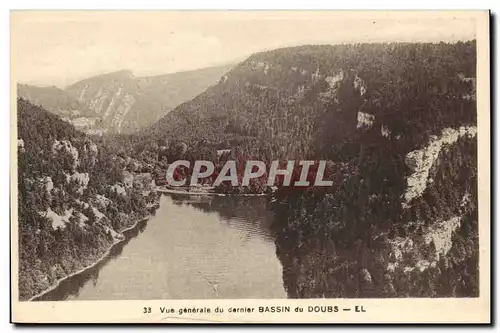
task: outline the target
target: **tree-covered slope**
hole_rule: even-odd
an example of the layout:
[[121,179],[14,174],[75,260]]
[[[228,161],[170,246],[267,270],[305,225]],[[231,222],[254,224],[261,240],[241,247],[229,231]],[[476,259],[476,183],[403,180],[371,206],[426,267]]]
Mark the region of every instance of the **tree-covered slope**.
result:
[[[447,125],[453,125],[453,118],[448,110],[453,109],[453,115],[460,113],[460,117],[470,122],[474,122],[475,116],[466,109],[474,106],[474,101],[464,99],[471,89],[470,79],[475,76],[474,54],[475,42],[455,44],[368,44],[337,46],[305,46],[282,49],[255,54],[229,72],[219,83],[191,101],[184,103],[157,123],[151,130],[156,136],[165,136],[190,142],[204,139],[218,143],[223,139],[254,138],[263,141],[289,142],[298,137],[302,142],[313,136],[324,141],[332,134],[335,141],[351,139],[356,133],[359,112],[375,117],[377,130],[384,124],[394,136],[403,135],[416,144],[423,141],[424,136]],[[407,135],[411,127],[412,135]]]
[[192,100],[179,106],[154,125],[139,134],[120,139],[127,152],[161,168],[166,160],[185,159],[217,159],[216,149],[231,149],[231,158],[249,158],[267,161],[278,159],[324,159],[329,161],[331,177],[335,182],[332,188],[301,191],[279,188],[275,202],[277,250],[284,267],[284,276],[290,297],[349,297],[478,296],[477,169],[475,79],[476,42],[449,43],[410,43],[366,44],[331,46],[305,46],[282,49],[255,54],[229,72],[220,82]]
[[56,281],[93,263],[108,250],[113,243],[122,239],[120,232],[131,226],[138,220],[148,215],[155,201],[155,193],[151,192],[150,181],[147,176],[134,173],[136,161],[129,158],[118,157],[90,140],[87,136],[49,112],[22,99],[17,100],[18,119],[18,213],[19,247],[19,291],[21,300],[26,300],[52,286]]

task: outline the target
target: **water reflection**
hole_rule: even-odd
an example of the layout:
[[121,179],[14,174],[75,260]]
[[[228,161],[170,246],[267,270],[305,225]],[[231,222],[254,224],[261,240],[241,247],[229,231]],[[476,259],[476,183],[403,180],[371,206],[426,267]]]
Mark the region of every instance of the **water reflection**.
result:
[[255,233],[273,243],[275,238],[272,230],[272,226],[274,219],[274,215],[268,206],[268,200],[263,197],[239,197],[235,196],[221,197],[199,196],[192,196],[175,194],[170,196],[177,206],[188,205],[193,207],[200,211],[208,213],[217,212],[222,222],[229,227],[233,227],[237,229],[241,232],[246,232],[251,234]]
[[115,259],[122,254],[124,247],[134,238],[143,233],[147,225],[148,220],[143,220],[138,223],[136,228],[124,232],[125,240],[122,242],[114,245],[110,250],[107,256],[101,261],[91,268],[86,270],[81,273],[60,282],[57,288],[33,300],[36,301],[54,301],[65,300],[71,298],[78,298],[79,292],[84,285],[90,281],[94,287],[97,285],[99,277],[99,273],[102,268],[111,261]]
[[126,241],[113,247],[109,255],[95,267],[62,282],[59,287],[43,296],[40,300],[90,300],[133,299],[273,298],[287,298],[282,279],[282,267],[276,256],[274,236],[270,229],[273,222],[273,214],[267,207],[265,198],[205,197],[199,196],[163,195],[156,216],[126,234]]

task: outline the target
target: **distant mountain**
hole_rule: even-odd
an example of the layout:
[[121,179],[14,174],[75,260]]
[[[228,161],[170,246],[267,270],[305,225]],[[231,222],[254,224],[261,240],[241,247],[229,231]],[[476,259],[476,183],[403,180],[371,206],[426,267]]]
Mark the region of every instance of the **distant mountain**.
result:
[[76,99],[101,118],[104,127],[115,133],[131,133],[141,128],[152,124],[178,105],[193,98],[218,81],[231,67],[227,66],[222,66],[191,71],[148,77],[135,77],[131,71],[125,70],[106,74],[86,79],[73,84],[64,90],[70,96]]
[[28,85],[18,84],[18,96],[26,99],[38,105],[70,122],[77,128],[90,134],[108,133],[132,133],[143,127],[151,125],[178,105],[193,98],[217,82],[232,66],[221,66],[184,72],[148,77],[135,77],[130,70],[123,70],[94,77],[83,80],[69,86],[65,90],[55,87],[39,87]]
[[[120,138],[115,145],[148,162],[156,161],[158,169],[164,167],[166,161],[208,159],[220,164],[216,150],[230,149],[232,159],[271,161],[276,160],[323,159],[329,161],[334,187],[300,189],[280,187],[276,193],[276,216],[277,252],[283,264],[289,297],[395,297],[478,296],[477,174],[476,111],[475,90],[476,42],[451,44],[410,43],[304,46],[280,49],[256,54],[236,66],[215,85],[193,99],[178,106],[155,124],[128,138]],[[329,244],[326,248],[319,238]]]

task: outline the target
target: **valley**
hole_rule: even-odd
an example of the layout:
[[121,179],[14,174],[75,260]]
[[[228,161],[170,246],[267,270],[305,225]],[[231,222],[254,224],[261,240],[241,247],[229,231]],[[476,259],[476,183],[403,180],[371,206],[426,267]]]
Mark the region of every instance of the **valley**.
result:
[[[163,77],[135,78],[128,70],[82,81],[63,90],[50,89],[58,103],[49,104],[42,96],[37,100],[49,113],[23,99],[18,100],[19,133],[18,140],[20,210],[21,296],[26,300],[66,274],[74,272],[105,252],[119,233],[135,221],[160,211],[129,244],[140,256],[114,254],[116,259],[98,269],[91,278],[76,278],[50,295],[55,299],[138,298],[153,294],[168,298],[260,297],[267,298],[334,298],[477,297],[479,293],[478,269],[477,114],[475,95],[476,41],[449,43],[395,43],[297,46],[257,53],[235,66],[211,70],[205,81],[186,75],[167,86]],[[214,197],[167,191],[167,168],[182,159],[190,164],[176,170],[175,179],[189,181],[193,177],[195,161],[211,161],[214,173],[196,178],[191,187],[213,188]],[[289,170],[291,180],[309,180],[308,186],[285,186],[285,175],[278,176],[273,190],[266,179],[274,160],[284,169],[290,160],[324,161],[324,178],[331,186],[313,186],[318,167],[303,175],[296,165]],[[74,109],[101,118],[104,131],[101,136],[88,136],[62,120]],[[243,186],[247,161],[262,161],[266,171]],[[159,265],[161,274],[146,277],[138,271],[122,276],[129,258],[133,258],[136,266],[148,271],[152,264]],[[233,161],[236,183],[229,179],[216,182],[228,161]],[[262,266],[253,262],[241,277],[234,272],[250,257],[260,258]],[[138,282],[125,291],[114,284],[121,279]],[[161,252],[162,247],[181,252],[175,258]],[[222,281],[215,290],[202,276]],[[191,93],[177,92],[197,83]],[[161,258],[159,264],[142,258]],[[183,283],[179,276],[189,276],[189,282]],[[182,269],[178,272],[172,268],[175,262]],[[156,287],[145,289],[146,280]],[[197,244],[189,250],[181,244]],[[176,98],[163,93],[172,91]]]

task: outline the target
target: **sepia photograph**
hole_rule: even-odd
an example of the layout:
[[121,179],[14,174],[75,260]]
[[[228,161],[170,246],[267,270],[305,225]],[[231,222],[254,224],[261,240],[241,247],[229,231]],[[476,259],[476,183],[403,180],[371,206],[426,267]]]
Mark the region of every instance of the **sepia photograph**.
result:
[[489,322],[490,305],[490,180],[489,11],[483,11],[77,11],[11,11],[11,258],[13,322],[195,322],[365,322],[406,320],[420,322]]

